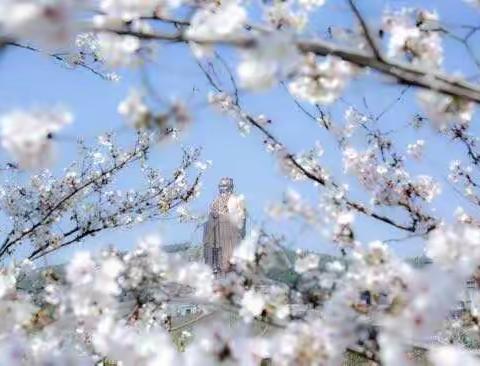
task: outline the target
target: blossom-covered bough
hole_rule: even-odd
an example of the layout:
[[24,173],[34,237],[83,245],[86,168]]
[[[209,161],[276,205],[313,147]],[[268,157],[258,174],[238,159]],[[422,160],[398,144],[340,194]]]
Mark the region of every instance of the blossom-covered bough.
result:
[[[18,173],[15,168],[10,172],[12,176],[12,183],[6,182],[2,188],[2,210],[11,222],[12,230],[6,230],[0,250],[0,258],[4,258],[14,252],[17,247],[28,241],[33,245],[28,258],[35,259],[56,250],[80,241],[101,231],[135,224],[164,217],[167,213],[194,198],[198,193],[200,174],[194,175],[190,183],[188,174],[199,157],[199,150],[185,151],[180,165],[173,173],[171,177],[164,177],[156,169],[149,167],[147,155],[153,141],[149,134],[139,134],[135,144],[131,149],[121,149],[110,135],[102,136],[98,147],[89,148],[80,143],[80,159],[67,168],[63,176],[57,178],[49,171],[33,175],[25,185],[16,183],[14,177]],[[122,171],[136,164],[145,178],[145,185],[137,190],[122,191],[117,189],[112,189],[112,184]]]
[[[90,72],[110,83],[120,80],[124,69],[148,68],[159,52],[169,53],[167,45],[186,48],[209,86],[198,105],[190,100],[164,98],[145,73],[144,84],[134,87],[118,107],[118,112],[131,128],[133,141],[128,148],[107,131],[93,148],[79,139],[77,159],[60,174],[46,170],[54,161],[57,138],[74,119],[67,109],[58,106],[7,111],[0,116],[0,139],[5,158],[0,195],[2,226],[0,246],[0,363],[12,365],[88,365],[111,360],[123,365],[259,364],[269,359],[275,365],[340,365],[348,354],[359,355],[378,365],[413,365],[412,348],[420,349],[433,365],[478,365],[480,291],[471,293],[459,317],[453,314],[467,282],[478,288],[480,264],[480,151],[473,111],[480,102],[479,61],[475,47],[480,28],[479,24],[456,24],[433,8],[420,9],[414,0],[411,7],[378,9],[358,1],[293,0],[268,2],[163,0],[0,0],[0,54],[7,58],[12,47],[43,54],[69,68]],[[156,237],[141,238],[134,249],[125,253],[110,248],[96,256],[85,251],[76,253],[62,273],[45,273],[40,292],[23,287],[25,279],[36,275],[35,260],[102,232],[179,214],[181,220],[189,216],[185,205],[198,195],[206,163],[200,162],[199,149],[185,148],[179,166],[166,176],[148,164],[153,146],[166,139],[178,140],[199,106],[207,104],[236,122],[242,135],[255,131],[284,174],[293,181],[311,182],[319,197],[314,203],[292,189],[266,210],[272,218],[299,218],[339,248],[341,255],[325,263],[316,252],[291,253],[284,247],[282,238],[255,228],[235,251],[231,261],[233,270],[220,280],[215,280],[207,266],[165,253]],[[258,91],[285,93],[298,117],[299,132],[302,119],[318,128],[322,141],[295,153],[281,136],[276,118],[250,112],[249,99]],[[181,348],[173,343],[167,304],[183,299],[199,305],[205,311],[199,319],[215,319],[181,334]],[[413,238],[422,242],[428,259],[420,269],[397,257],[388,246],[388,242],[407,242]],[[425,161],[430,142],[425,135],[435,143],[449,144],[462,154],[440,167]],[[380,88],[398,88],[397,97],[378,113],[367,102]],[[115,184],[122,174],[136,170],[145,179],[137,188],[122,192]],[[392,127],[385,122],[390,113],[406,102],[414,115]],[[350,87],[360,82],[373,85],[359,103],[346,102]],[[475,10],[480,2],[471,0],[454,5]],[[347,23],[333,16],[327,25],[317,21],[341,12]],[[459,202],[441,192],[448,187]],[[280,267],[285,278],[273,277]],[[364,223],[376,226],[367,234]]]

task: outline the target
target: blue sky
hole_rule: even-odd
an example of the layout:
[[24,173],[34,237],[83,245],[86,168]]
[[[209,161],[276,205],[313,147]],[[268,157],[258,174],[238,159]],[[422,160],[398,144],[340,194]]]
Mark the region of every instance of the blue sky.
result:
[[[202,106],[205,94],[211,89],[184,44],[158,47],[158,61],[148,66],[148,72],[155,87],[162,96],[169,98],[192,98],[194,121],[180,143],[188,146],[202,146],[202,156],[213,161],[213,166],[204,177],[202,194],[192,207],[199,212],[205,212],[215,195],[219,178],[228,175],[235,180],[237,192],[246,195],[251,225],[264,223],[273,231],[286,234],[289,244],[325,252],[336,253],[336,248],[314,231],[297,222],[272,223],[264,213],[265,204],[281,199],[283,191],[290,187],[297,190],[313,203],[318,202],[318,191],[309,183],[293,183],[282,176],[273,158],[263,149],[261,137],[254,132],[248,137],[240,136],[233,121]],[[61,104],[69,108],[75,116],[75,123],[61,134],[56,169],[60,169],[75,158],[74,143],[76,136],[81,135],[92,142],[98,134],[124,126],[124,122],[116,112],[117,106],[132,86],[140,85],[141,73],[137,70],[122,72],[122,80],[116,83],[106,81],[83,69],[71,70],[47,57],[27,50],[10,49],[0,57],[0,114],[14,108],[26,108]],[[340,154],[332,137],[298,111],[293,102],[281,86],[265,93],[254,94],[242,93],[243,103],[251,113],[262,113],[274,120],[271,129],[294,152],[311,148],[317,140],[325,147],[324,164],[340,181],[354,184],[354,180],[343,176]],[[416,133],[405,127],[417,107],[413,88],[381,121],[381,128],[398,130],[398,148],[405,149],[407,144],[421,138],[427,141],[426,159],[423,163],[411,165],[412,172],[432,175],[439,180],[445,195],[433,204],[443,217],[451,218],[451,209],[459,205],[476,212],[444,182],[448,172],[448,162],[455,156],[462,157],[461,149],[439,136],[431,129],[425,128]],[[191,225],[166,222],[155,222],[132,229],[106,233],[88,241],[84,244],[58,254],[53,260],[62,260],[81,247],[94,249],[110,243],[124,249],[132,247],[140,234],[160,233],[167,244],[191,240],[199,243],[202,233]],[[364,97],[371,113],[378,114],[397,97],[402,89],[379,77],[364,76],[351,84],[343,98],[328,109],[336,121],[342,122],[342,116],[348,103],[352,103],[366,113]],[[368,19],[375,19],[384,4],[393,8],[416,4],[439,12],[441,18],[448,18],[449,23],[476,24],[479,13],[456,0],[422,1],[372,1],[362,5],[362,10]],[[327,5],[316,13],[310,30],[322,35],[329,25],[349,24],[351,20],[343,1],[327,1]],[[357,226],[362,228],[360,238],[365,241],[381,238],[401,237],[406,235],[371,220],[357,217]],[[461,47],[447,41],[445,69],[451,71],[462,70],[467,73],[476,71]],[[180,157],[180,146],[158,146],[152,156],[155,165],[168,170]],[[391,245],[400,255],[411,255],[421,253],[421,242],[415,240]],[[135,186],[139,181],[134,177],[123,177],[122,186]],[[355,188],[351,193],[359,199],[366,200],[365,192]]]

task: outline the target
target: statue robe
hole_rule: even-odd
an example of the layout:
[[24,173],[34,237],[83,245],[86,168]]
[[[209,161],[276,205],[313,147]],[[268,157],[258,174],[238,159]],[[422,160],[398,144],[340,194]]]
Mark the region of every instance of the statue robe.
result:
[[[235,248],[245,236],[245,210],[243,204],[243,199],[234,195],[219,196],[212,204],[208,220],[204,226],[204,234],[203,238],[204,248],[204,256],[205,262],[215,270],[215,266],[222,273],[228,272],[230,265],[230,260],[233,254]],[[215,250],[217,254],[218,263],[215,263]]]

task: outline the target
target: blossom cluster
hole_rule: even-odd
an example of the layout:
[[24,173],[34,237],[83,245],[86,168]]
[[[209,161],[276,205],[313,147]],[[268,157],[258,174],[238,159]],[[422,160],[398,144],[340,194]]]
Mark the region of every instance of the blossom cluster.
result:
[[2,147],[13,157],[15,163],[24,168],[40,168],[48,166],[55,157],[53,141],[56,133],[64,127],[72,122],[72,117],[70,113],[61,109],[55,109],[51,110],[23,111],[13,111],[4,115],[0,118],[1,138]]
[[385,29],[390,35],[388,47],[390,57],[399,57],[404,58],[411,62],[420,64],[427,67],[440,67],[443,59],[443,50],[441,42],[442,40],[440,35],[436,29],[438,22],[438,15],[430,11],[405,8],[398,12],[388,13],[384,14],[383,24]]
[[[274,238],[261,231],[253,231],[236,250],[232,262],[235,269],[224,278],[214,280],[211,270],[203,264],[185,261],[177,255],[167,254],[156,237],[146,237],[130,252],[123,253],[110,249],[104,250],[98,257],[83,251],[77,252],[65,268],[64,277],[43,272],[45,284],[40,292],[34,294],[22,291],[22,278],[42,273],[41,269],[35,269],[28,261],[19,266],[5,267],[0,274],[0,312],[10,314],[0,328],[0,346],[3,360],[11,365],[40,364],[47,361],[51,364],[89,365],[108,359],[126,364],[149,365],[160,363],[167,365],[193,365],[209,363],[256,365],[267,358],[280,365],[296,362],[307,365],[321,363],[331,365],[341,362],[346,351],[364,352],[367,357],[377,355],[387,365],[406,364],[408,347],[432,336],[438,331],[454,305],[462,282],[473,273],[478,259],[472,253],[480,244],[479,230],[466,226],[460,228],[445,228],[433,233],[428,243],[428,252],[434,260],[432,266],[417,270],[395,256],[384,243],[376,242],[357,246],[341,260],[332,260],[322,271],[318,255],[311,253],[300,254],[292,264]],[[190,336],[194,341],[181,350],[176,347],[169,332],[167,304],[186,297],[193,303],[197,302],[207,314],[219,314],[216,321],[195,327]],[[293,283],[267,284],[265,274],[271,266],[280,263],[291,267],[297,277]],[[429,356],[434,365],[443,365],[436,352],[443,351],[454,361],[472,357],[456,347],[444,348],[438,346],[431,349]],[[221,315],[223,311],[236,312],[241,316],[237,323],[227,327]],[[274,325],[273,332],[254,332],[255,324]],[[469,247],[460,248],[467,240]]]
[[[47,170],[31,176],[27,182],[20,184],[17,178],[19,173],[15,169],[10,172],[11,180],[4,183],[0,191],[0,205],[7,218],[6,224],[11,224],[11,229],[4,239],[0,252],[0,258],[12,253],[20,246],[30,241],[34,248],[29,248],[31,258],[37,257],[57,249],[77,242],[103,230],[130,225],[163,216],[180,205],[185,204],[199,194],[199,171],[196,178],[189,178],[189,172],[194,176],[195,163],[199,162],[199,151],[194,149],[190,151],[186,150],[183,160],[171,176],[163,176],[159,171],[148,166],[147,153],[155,140],[152,135],[141,132],[138,136],[134,149],[122,148],[110,134],[101,137],[98,146],[91,148],[80,143],[79,148],[81,154],[78,160],[65,170],[63,175],[58,176]],[[122,171],[133,166],[139,167],[144,177],[144,186],[135,190],[125,190],[115,189],[113,184]]]
[[289,89],[292,94],[300,99],[305,100],[313,104],[317,103],[322,104],[329,104],[333,102],[340,96],[353,73],[351,65],[344,61],[333,57],[329,57],[321,63],[316,63],[315,55],[308,55],[302,67],[298,72],[298,74],[289,85]]
[[377,153],[374,149],[363,152],[359,152],[353,148],[349,147],[344,150],[344,165],[347,172],[353,173],[364,187],[372,192],[376,204],[394,205],[399,202],[409,202],[417,199],[429,202],[440,193],[440,187],[431,177],[423,175],[418,176],[412,179],[406,170],[399,164],[396,165],[382,164],[377,160]]

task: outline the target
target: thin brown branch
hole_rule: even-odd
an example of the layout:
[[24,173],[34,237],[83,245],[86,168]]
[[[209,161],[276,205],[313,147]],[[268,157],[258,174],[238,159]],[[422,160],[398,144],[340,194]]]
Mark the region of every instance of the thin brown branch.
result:
[[[474,84],[466,82],[462,78],[453,76],[429,69],[414,66],[401,62],[377,58],[362,51],[344,47],[319,39],[299,39],[295,42],[301,52],[315,54],[321,56],[334,55],[361,68],[369,68],[394,79],[401,84],[410,85],[469,100],[480,104],[480,87]],[[108,31],[123,35],[131,35],[146,40],[168,41],[175,43],[189,43],[226,45],[241,48],[251,48],[256,46],[257,42],[255,37],[247,36],[240,36],[221,38],[201,38],[189,36],[182,32],[174,33],[147,33],[128,30],[113,30],[97,29],[97,31]]]
[[[81,62],[69,63],[65,58],[60,55],[56,54],[44,53],[46,55],[72,68],[76,66],[80,67],[86,70],[91,72],[97,76],[105,80],[109,80],[105,75],[85,63]],[[41,50],[28,45],[21,44],[16,42],[8,42],[4,45],[8,46],[15,47],[27,50],[38,53],[43,53]]]
[[[412,232],[416,232],[418,223],[414,220],[410,225],[405,225],[397,222],[386,216],[381,215],[373,211],[368,209],[359,203],[345,198],[345,204],[356,211],[377,220],[401,230]],[[285,156],[290,162],[297,169],[308,179],[322,186],[326,186],[327,184],[324,178],[308,170],[299,163],[293,154],[287,153]],[[285,149],[284,145],[263,126],[257,122],[254,118],[248,115],[244,115],[247,119],[254,127],[265,135],[269,139]],[[334,187],[339,187],[335,182],[328,182],[328,184]],[[426,229],[430,232],[433,228],[433,227]],[[407,211],[411,212],[407,208]]]
[[[297,159],[294,154],[290,153],[282,142],[276,138],[273,134],[253,117],[241,109],[240,102],[234,102],[235,105],[241,112],[242,117],[265,136],[266,140],[274,144],[278,150],[282,150],[284,158],[299,172],[309,180],[324,187],[328,186],[337,189],[340,187],[337,183],[331,180],[327,182],[321,174],[322,168],[318,167],[317,171],[311,171],[303,166]],[[345,197],[344,202],[347,206],[356,211],[377,220],[401,230],[416,233],[420,222],[424,221],[430,224],[425,230],[425,234],[436,228],[436,221],[433,217],[419,213],[405,203],[399,202],[398,205],[406,210],[412,218],[411,223],[407,225],[399,223],[388,217],[377,213],[367,208],[363,204],[350,200]],[[218,90],[218,86],[213,85],[218,91],[223,92],[223,90]],[[207,80],[212,80],[207,77]]]
[[347,0],[351,8],[353,13],[358,21],[362,29],[364,36],[376,59],[381,60],[383,59],[379,47],[378,47],[366,22],[353,0]]
[[139,159],[142,153],[144,153],[149,149],[148,145],[139,150],[135,149],[130,155],[130,156],[121,163],[103,172],[99,175],[87,181],[68,194],[58,200],[56,204],[51,207],[43,216],[43,217],[28,229],[23,231],[20,235],[13,239],[11,239],[10,233],[4,241],[0,250],[0,259],[9,251],[12,246],[21,241],[36,231],[38,228],[47,223],[54,213],[61,209],[69,200],[91,186],[101,181],[112,174],[120,170],[128,164]]

